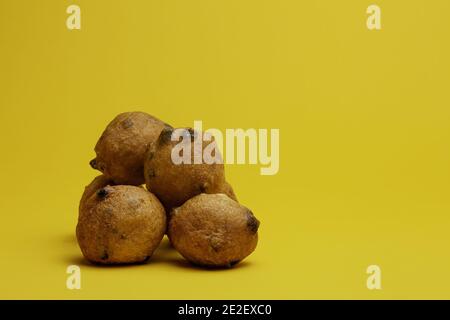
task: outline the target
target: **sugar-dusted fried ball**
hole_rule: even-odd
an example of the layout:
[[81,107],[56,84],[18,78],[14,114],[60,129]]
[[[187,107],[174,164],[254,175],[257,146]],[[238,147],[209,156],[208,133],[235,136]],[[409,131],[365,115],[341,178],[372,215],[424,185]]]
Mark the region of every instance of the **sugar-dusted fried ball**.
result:
[[189,200],[179,208],[174,209],[171,213],[171,217],[168,228],[168,235],[172,244],[179,253],[189,261],[197,265],[213,267],[230,267],[242,260],[254,251],[257,246],[259,222],[250,210],[223,194],[201,194]]
[[[223,162],[219,151],[216,147],[214,139],[211,137],[209,141],[204,139],[196,145],[196,140],[202,132],[197,132],[190,128],[182,128],[176,129],[165,127],[162,131],[157,141],[152,144],[148,151],[144,167],[144,173],[147,189],[154,193],[161,201],[168,211],[183,204],[187,200],[201,193],[225,193],[236,200],[236,198],[230,185],[226,182]],[[210,154],[221,161],[209,161],[209,163],[200,158],[200,164],[195,158],[199,153],[201,158],[204,154]],[[172,158],[172,154],[181,158],[177,160]],[[174,130],[179,135],[173,139]],[[214,150],[208,153],[204,150]],[[190,156],[184,153],[189,152]]]
[[156,118],[144,112],[128,112],[117,115],[108,125],[95,146],[96,158],[90,161],[92,167],[102,172],[116,184],[120,184],[139,185],[144,183],[143,169],[145,156],[147,150],[150,144],[156,140],[164,127],[169,125]]
[[141,187],[119,185],[115,186],[107,186],[99,189],[93,194],[89,198],[81,208],[80,214],[76,231],[78,242],[82,252],[86,259],[92,262],[102,264],[123,264],[144,262],[152,255],[162,239],[166,229],[166,216],[163,206],[155,196]]

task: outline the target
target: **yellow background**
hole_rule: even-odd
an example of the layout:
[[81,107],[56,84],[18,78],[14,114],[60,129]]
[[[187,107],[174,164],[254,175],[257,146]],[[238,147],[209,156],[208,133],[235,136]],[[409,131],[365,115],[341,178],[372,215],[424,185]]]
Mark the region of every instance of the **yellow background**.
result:
[[[28,1],[0,0],[0,166],[1,170],[0,199],[0,298],[136,298],[140,299],[259,298],[278,299],[323,298],[450,298],[450,125],[450,41],[449,0],[420,0],[376,1],[382,11],[382,31],[369,31],[366,27],[366,9],[373,1],[216,0],[90,1]],[[164,243],[147,265],[103,268],[89,265],[82,258],[74,237],[78,202],[85,185],[98,174],[87,165],[94,156],[93,147],[106,124],[120,111],[144,110],[176,126],[192,126],[194,120],[203,120],[204,128],[280,128],[280,172],[274,176],[259,176],[259,165],[227,165],[227,176],[242,203],[251,208],[261,221],[259,248],[244,262],[231,270],[202,270],[191,267]],[[66,267],[72,263],[82,267],[82,290],[66,290]],[[373,263],[382,269],[382,291],[371,291],[366,288],[366,268]],[[81,6],[82,30],[69,31],[65,24],[67,6],[73,3]]]

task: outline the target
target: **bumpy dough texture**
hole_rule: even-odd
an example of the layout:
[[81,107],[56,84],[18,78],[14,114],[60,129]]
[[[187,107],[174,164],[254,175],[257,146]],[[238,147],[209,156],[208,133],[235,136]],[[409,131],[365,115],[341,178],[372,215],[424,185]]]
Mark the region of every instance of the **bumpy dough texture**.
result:
[[155,196],[141,187],[120,185],[116,186],[106,186],[90,196],[82,208],[76,231],[78,242],[84,257],[94,263],[109,264],[136,263],[146,261],[153,253],[162,239],[166,229],[166,216],[163,206]]
[[[187,200],[201,193],[224,193],[236,200],[236,197],[230,185],[226,182],[223,163],[205,164],[207,163],[194,164],[194,143],[192,138],[191,143],[191,164],[174,164],[171,158],[172,150],[179,142],[171,140],[172,132],[177,129],[166,127],[162,131],[157,141],[152,144],[148,151],[144,167],[144,175],[147,188],[158,197],[168,211],[183,204]],[[203,151],[212,142],[204,140],[202,145]],[[191,132],[192,137],[196,134],[201,134],[189,129],[185,129]]]
[[164,127],[168,125],[156,118],[144,112],[126,112],[119,115],[110,122],[95,146],[96,158],[89,163],[94,169],[98,169],[117,184],[139,185],[144,183],[143,169],[145,156],[147,150],[150,144],[156,140]]
[[201,194],[189,200],[182,206],[172,211],[168,229],[168,235],[175,249],[189,261],[197,265],[215,267],[233,266],[253,252],[257,245],[259,222],[250,210],[223,194]]
[[79,204],[79,215],[83,214],[84,211],[83,208],[90,197],[100,189],[107,186],[108,185],[114,185],[114,182],[109,178],[104,175],[99,175],[88,185],[86,186],[83,194]]

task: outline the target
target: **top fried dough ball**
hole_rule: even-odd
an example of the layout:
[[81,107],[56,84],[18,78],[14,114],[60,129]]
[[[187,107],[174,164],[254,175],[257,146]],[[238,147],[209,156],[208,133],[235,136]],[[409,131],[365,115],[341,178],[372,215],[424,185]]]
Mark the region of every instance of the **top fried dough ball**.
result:
[[139,185],[144,183],[143,169],[145,154],[150,144],[157,139],[162,129],[167,125],[158,119],[144,112],[127,112],[117,115],[106,128],[95,146],[96,158],[90,162],[92,167],[101,171],[116,184],[120,184]]
[[239,262],[253,252],[257,245],[259,222],[250,210],[223,194],[201,194],[189,200],[179,208],[174,209],[171,213],[168,229],[168,235],[172,244],[179,253],[189,261],[202,266],[219,267],[230,267]]
[[[172,134],[175,129],[166,127],[162,131],[157,141],[152,144],[148,151],[144,166],[144,174],[147,188],[158,197],[168,211],[183,204],[187,200],[201,193],[224,193],[237,201],[232,188],[225,180],[224,165],[222,163],[205,164],[207,163],[194,164],[194,136],[203,133],[197,132],[190,128],[181,129],[186,131],[190,135],[191,153],[191,164],[174,164],[171,158],[172,150],[180,141],[171,141]],[[203,140],[202,151],[214,140],[209,141]]]
[[76,231],[77,239],[82,252],[86,259],[95,263],[106,264],[119,264],[143,262],[149,258],[162,240],[166,227],[166,215],[163,207],[155,196],[141,187],[119,185],[117,186],[106,186],[90,196],[81,208]]

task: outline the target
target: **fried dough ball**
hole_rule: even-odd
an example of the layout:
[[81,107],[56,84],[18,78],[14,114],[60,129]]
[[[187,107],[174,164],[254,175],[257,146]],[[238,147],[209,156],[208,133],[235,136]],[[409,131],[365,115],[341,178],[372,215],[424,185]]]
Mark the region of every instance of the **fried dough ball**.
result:
[[156,118],[144,112],[127,112],[118,115],[108,125],[95,146],[96,158],[91,160],[90,164],[93,168],[102,172],[117,184],[139,185],[144,183],[143,168],[146,151],[151,143],[156,140],[164,127],[169,125]]
[[210,267],[231,267],[242,260],[254,251],[257,246],[259,222],[250,210],[223,194],[201,194],[189,200],[179,208],[174,209],[171,213],[171,217],[168,228],[168,235],[173,246],[187,260],[198,265]]
[[[230,185],[225,181],[225,177],[223,161],[209,164],[201,160],[201,163],[195,164],[195,154],[203,153],[206,148],[210,148],[216,144],[212,136],[210,141],[203,139],[202,144],[198,143],[199,147],[196,147],[195,139],[202,133],[197,132],[190,128],[182,128],[176,129],[165,127],[162,131],[157,141],[152,144],[148,151],[144,166],[144,174],[147,188],[158,197],[165,207],[168,212],[173,208],[181,205],[189,199],[201,193],[225,193],[235,200],[236,198]],[[174,163],[171,156],[174,148],[179,151],[180,156],[185,156],[187,160],[189,157],[179,148],[183,142],[186,146],[185,150],[190,150],[190,163]],[[175,130],[183,132],[179,140],[172,141],[172,134]],[[215,151],[210,153],[216,156],[215,152],[219,152],[217,148]],[[217,157],[221,159],[221,155],[217,153]]]
[[99,189],[87,199],[81,210],[76,231],[79,246],[86,259],[92,262],[102,264],[123,264],[144,262],[152,255],[162,239],[166,229],[166,215],[163,207],[155,196],[141,187],[118,185],[116,186],[107,186]]

